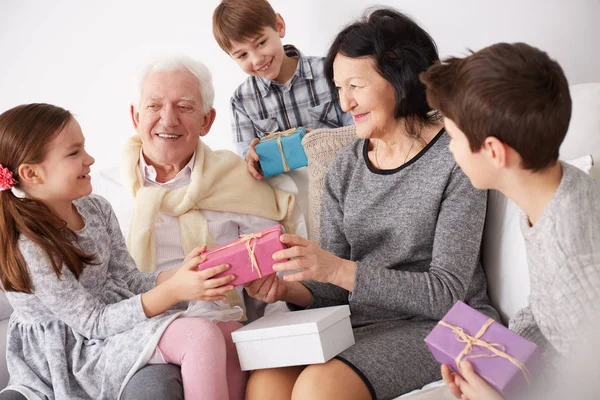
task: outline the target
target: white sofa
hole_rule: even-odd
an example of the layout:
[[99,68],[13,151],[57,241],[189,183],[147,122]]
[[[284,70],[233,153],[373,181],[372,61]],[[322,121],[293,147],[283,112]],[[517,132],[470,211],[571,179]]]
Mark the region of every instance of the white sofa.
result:
[[[489,290],[493,302],[506,322],[520,308],[526,304],[529,289],[527,265],[522,237],[519,228],[518,211],[515,205],[497,192],[492,192],[489,197],[488,212],[484,233],[483,252],[483,264],[488,278]],[[572,86],[573,112],[571,123],[567,137],[561,149],[561,159],[570,160],[590,155],[600,163],[600,83],[592,83]],[[12,310],[6,299],[4,294],[0,294],[0,356],[0,360],[4,360],[8,318]],[[437,383],[401,397],[404,400],[440,399],[449,396],[444,387],[440,387]],[[0,387],[5,387],[8,380],[8,374],[5,362],[0,362]],[[301,191],[307,192],[307,178],[299,173],[293,177]],[[591,169],[591,174],[600,180],[600,164]],[[308,201],[304,198],[298,200],[303,209],[307,208]]]

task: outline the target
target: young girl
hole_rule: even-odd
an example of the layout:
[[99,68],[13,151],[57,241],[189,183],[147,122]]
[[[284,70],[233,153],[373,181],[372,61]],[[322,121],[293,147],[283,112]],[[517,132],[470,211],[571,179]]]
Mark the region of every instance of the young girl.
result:
[[[0,278],[14,311],[9,322],[7,345],[7,362],[10,375],[9,388],[0,394],[0,398],[57,399],[116,399],[133,373],[148,363],[171,363],[181,365],[185,399],[243,399],[246,375],[241,371],[230,333],[239,327],[240,309],[227,310],[219,305],[226,292],[234,288],[228,284],[234,276],[211,278],[229,267],[224,265],[201,271],[195,267],[203,261],[202,249],[194,249],[179,268],[159,273],[143,273],[138,271],[128,252],[112,208],[103,198],[91,194],[90,167],[95,161],[84,149],[84,138],[78,123],[68,111],[45,103],[17,106],[0,116]],[[184,312],[169,309],[180,301],[201,300]]]

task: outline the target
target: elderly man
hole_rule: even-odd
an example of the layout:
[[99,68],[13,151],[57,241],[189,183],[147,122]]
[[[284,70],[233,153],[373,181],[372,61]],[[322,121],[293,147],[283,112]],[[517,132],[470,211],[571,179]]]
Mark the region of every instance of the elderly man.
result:
[[[199,139],[208,133],[215,119],[216,113],[212,107],[214,95],[210,72],[202,63],[183,57],[158,60],[144,70],[139,83],[139,97],[131,107],[131,116],[138,135],[129,139],[125,147],[120,174],[113,171],[103,171],[95,182],[95,191],[109,199],[114,208],[127,240],[128,247],[139,269],[146,271],[163,270],[179,266],[188,252],[197,246],[205,245],[209,247],[236,239],[241,234],[254,232],[281,222],[285,227],[305,236],[306,230],[302,216],[291,194],[255,180],[248,174],[244,161],[230,151],[213,151]],[[123,391],[122,399],[158,398],[171,399],[184,398],[179,367],[166,364],[151,364],[136,372]],[[228,296],[228,304],[242,306],[250,321],[273,308],[285,309],[281,305],[267,306],[245,295],[243,288],[239,287]]]

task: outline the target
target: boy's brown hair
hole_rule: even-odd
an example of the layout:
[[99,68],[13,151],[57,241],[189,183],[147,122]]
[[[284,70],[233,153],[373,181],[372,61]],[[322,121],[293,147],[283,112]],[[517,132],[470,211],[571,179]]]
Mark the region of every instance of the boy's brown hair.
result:
[[426,86],[428,103],[455,123],[466,135],[472,152],[480,150],[486,137],[495,137],[518,152],[522,159],[522,167],[536,172],[555,163],[559,155],[559,149],[568,129],[571,113],[571,100],[567,80],[560,65],[541,50],[523,43],[499,43],[483,49],[464,58],[450,58],[434,65],[419,77]]
[[269,2],[265,0],[222,0],[213,13],[213,34],[218,44],[225,52],[229,53],[233,42],[238,42],[247,40],[259,34],[263,28],[270,27],[277,30],[277,19],[276,14]]

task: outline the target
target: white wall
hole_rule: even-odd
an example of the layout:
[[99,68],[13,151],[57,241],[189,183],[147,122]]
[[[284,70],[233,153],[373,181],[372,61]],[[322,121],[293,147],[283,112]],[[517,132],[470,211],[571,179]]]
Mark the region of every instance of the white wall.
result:
[[[213,72],[216,90],[217,120],[206,140],[213,148],[231,148],[228,103],[231,93],[245,77],[236,65],[216,44],[212,36],[211,17],[218,0],[187,0],[155,1],[104,0],[93,2],[77,0],[52,1],[14,0],[0,0],[0,112],[22,103],[49,102],[68,108],[76,114],[86,134],[88,150],[97,158],[97,167],[115,165],[118,161],[120,147],[125,137],[133,133],[128,112],[131,89],[131,77],[144,62],[158,54],[184,53],[203,60]],[[571,83],[600,81],[600,26],[597,22],[600,12],[600,0],[398,0],[381,2],[411,14],[429,31],[437,42],[442,56],[464,54],[467,48],[475,50],[498,41],[524,41],[546,50],[561,63]],[[343,26],[374,2],[366,0],[272,0],[273,7],[287,20],[288,34],[284,41],[295,44],[306,54],[323,55],[334,36]]]

